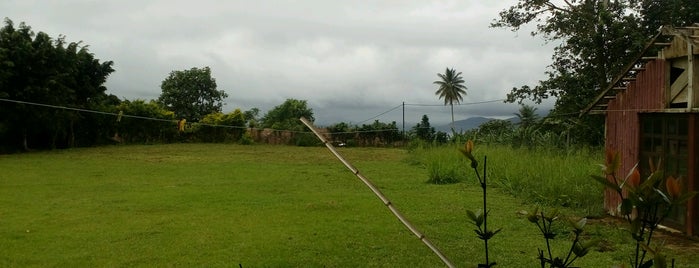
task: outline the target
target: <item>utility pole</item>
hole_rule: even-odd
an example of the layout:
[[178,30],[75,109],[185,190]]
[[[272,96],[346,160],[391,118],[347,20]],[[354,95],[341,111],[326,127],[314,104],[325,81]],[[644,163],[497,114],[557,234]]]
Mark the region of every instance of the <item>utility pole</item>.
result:
[[402,123],[403,133],[402,131],[403,140],[405,140],[405,103],[403,100],[402,107]]

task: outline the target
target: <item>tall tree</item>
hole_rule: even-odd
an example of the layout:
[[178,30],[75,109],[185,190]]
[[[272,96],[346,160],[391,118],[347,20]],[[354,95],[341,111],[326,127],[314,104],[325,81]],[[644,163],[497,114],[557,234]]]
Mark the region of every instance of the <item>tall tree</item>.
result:
[[454,113],[453,106],[454,102],[459,103],[463,100],[462,95],[466,95],[467,88],[464,84],[465,82],[461,76],[462,72],[457,72],[452,68],[446,68],[445,73],[443,74],[438,73],[440,80],[435,81],[432,83],[438,85],[438,89],[436,92],[440,99],[444,99],[445,105],[449,104],[451,107],[451,129],[454,133]]
[[695,0],[636,0],[637,4],[635,7],[639,11],[643,21],[644,30],[648,33],[654,33],[660,26],[667,25],[678,27],[679,26],[687,26],[693,23],[699,23],[699,2]]
[[263,127],[284,130],[289,130],[300,131],[306,127],[300,122],[299,118],[304,117],[312,122],[314,119],[312,109],[308,108],[306,100],[288,99],[283,103],[275,107],[266,113],[262,120]]
[[523,104],[515,115],[519,120],[519,124],[518,122],[519,127],[523,128],[527,128],[534,125],[538,120],[539,119],[537,114],[536,113],[537,108],[534,107],[529,105]]
[[[101,62],[80,43],[67,43],[64,36],[54,39],[42,32],[34,33],[29,26],[21,22],[16,29],[11,19],[5,19],[5,24],[0,30],[0,97],[12,100],[75,108],[92,108],[107,100],[103,84],[113,70],[111,61]],[[10,150],[35,148],[40,149],[72,146],[77,142],[92,140],[96,137],[86,137],[84,133],[78,136],[74,130],[82,125],[95,123],[86,121],[94,117],[85,117],[77,112],[24,104],[0,104],[0,141],[0,150]]]
[[430,126],[429,119],[427,115],[423,115],[420,123],[418,123],[414,128],[413,126],[413,130],[417,138],[427,141],[432,141],[434,138],[436,132],[434,128]]
[[260,111],[258,108],[254,107],[249,110],[243,112],[244,118],[247,123],[249,127],[253,128],[257,126],[257,121],[259,121],[259,115]]
[[178,71],[172,71],[166,79],[162,82],[161,86],[162,92],[158,100],[163,105],[175,113],[176,117],[185,119],[189,121],[197,122],[208,114],[222,111],[223,101],[228,95],[222,90],[217,90],[217,85],[215,80],[211,75],[211,71],[209,67],[205,67],[201,69],[195,67],[188,70]]

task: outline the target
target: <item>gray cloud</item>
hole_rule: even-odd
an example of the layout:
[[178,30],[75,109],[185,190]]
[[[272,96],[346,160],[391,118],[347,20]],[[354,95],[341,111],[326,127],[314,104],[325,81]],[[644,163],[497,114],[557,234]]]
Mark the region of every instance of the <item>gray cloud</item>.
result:
[[[518,33],[487,27],[500,11],[516,1],[271,1],[91,1],[87,0],[49,1],[6,0],[0,3],[0,10],[16,23],[25,22],[36,31],[43,31],[55,37],[62,33],[70,41],[84,41],[97,58],[114,61],[116,71],[107,82],[108,92],[127,99],[155,99],[160,93],[160,84],[170,71],[210,66],[220,88],[229,94],[225,110],[259,108],[264,112],[290,98],[308,100],[319,124],[328,124],[341,121],[360,122],[384,112],[403,103],[437,105],[433,106],[406,106],[406,121],[417,122],[423,114],[428,114],[433,122],[445,123],[450,120],[449,109],[433,94],[436,89],[432,83],[447,66],[462,72],[468,88],[464,103],[503,99],[512,87],[534,83],[545,78],[543,73],[550,60],[552,47],[543,45],[543,41],[529,36],[527,28]],[[517,110],[518,105],[495,103],[455,106],[457,120],[472,116],[509,116]],[[382,121],[402,121],[402,108],[376,118]]]

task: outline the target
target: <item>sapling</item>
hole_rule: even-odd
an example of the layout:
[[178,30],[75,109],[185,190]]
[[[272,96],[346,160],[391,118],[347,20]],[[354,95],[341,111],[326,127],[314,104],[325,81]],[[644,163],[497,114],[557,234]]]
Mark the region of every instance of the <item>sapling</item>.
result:
[[479,239],[484,240],[485,263],[481,264],[478,264],[478,267],[483,267],[487,268],[495,266],[497,262],[490,262],[489,255],[488,241],[496,234],[502,230],[498,229],[494,231],[488,229],[487,220],[488,216],[487,203],[487,156],[484,156],[483,167],[483,176],[481,177],[478,168],[478,162],[472,153],[474,145],[472,140],[468,140],[463,149],[459,150],[471,161],[470,166],[474,171],[481,187],[483,192],[483,209],[476,212],[469,210],[468,209],[467,214],[472,223],[478,228],[475,231]]
[[[655,246],[651,244],[654,233],[674,208],[683,204],[696,195],[696,192],[682,192],[680,178],[665,175],[661,168],[661,160],[656,164],[649,158],[649,169],[650,174],[643,182],[637,165],[633,167],[626,177],[621,181],[617,175],[621,165],[621,157],[619,153],[609,150],[606,154],[605,162],[602,166],[604,176],[595,175],[591,177],[614,191],[619,195],[621,202],[616,212],[625,219],[630,226],[630,234],[636,243],[634,255],[629,261],[632,268],[642,268],[655,267],[662,268],[667,267],[666,257],[661,250],[662,246]],[[652,255],[651,259],[646,259],[648,254]],[[674,259],[670,265],[674,268]]]
[[584,228],[587,222],[587,217],[576,221],[569,221],[573,229],[574,238],[570,248],[565,258],[554,256],[551,247],[551,242],[557,235],[552,225],[560,219],[558,211],[555,210],[547,214],[543,210],[539,211],[539,208],[537,208],[527,215],[527,219],[536,225],[542,234],[546,242],[546,253],[540,249],[538,251],[538,257],[542,268],[548,267],[553,268],[563,268],[572,267],[573,262],[578,258],[583,257],[590,251],[588,250],[598,244],[598,241],[594,240],[583,243],[581,237]]

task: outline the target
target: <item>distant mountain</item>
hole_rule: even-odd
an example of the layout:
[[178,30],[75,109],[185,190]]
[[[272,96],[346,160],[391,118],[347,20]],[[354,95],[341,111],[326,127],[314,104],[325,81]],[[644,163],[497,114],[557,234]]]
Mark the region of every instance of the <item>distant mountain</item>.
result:
[[[467,119],[459,120],[454,122],[454,129],[458,132],[465,131],[477,128],[482,124],[492,120],[496,120],[495,118],[479,117],[471,117]],[[448,133],[451,133],[451,122],[444,125],[434,126],[436,131],[440,131]],[[508,120],[514,123],[516,123],[519,121],[517,117],[512,117],[504,120]]]

